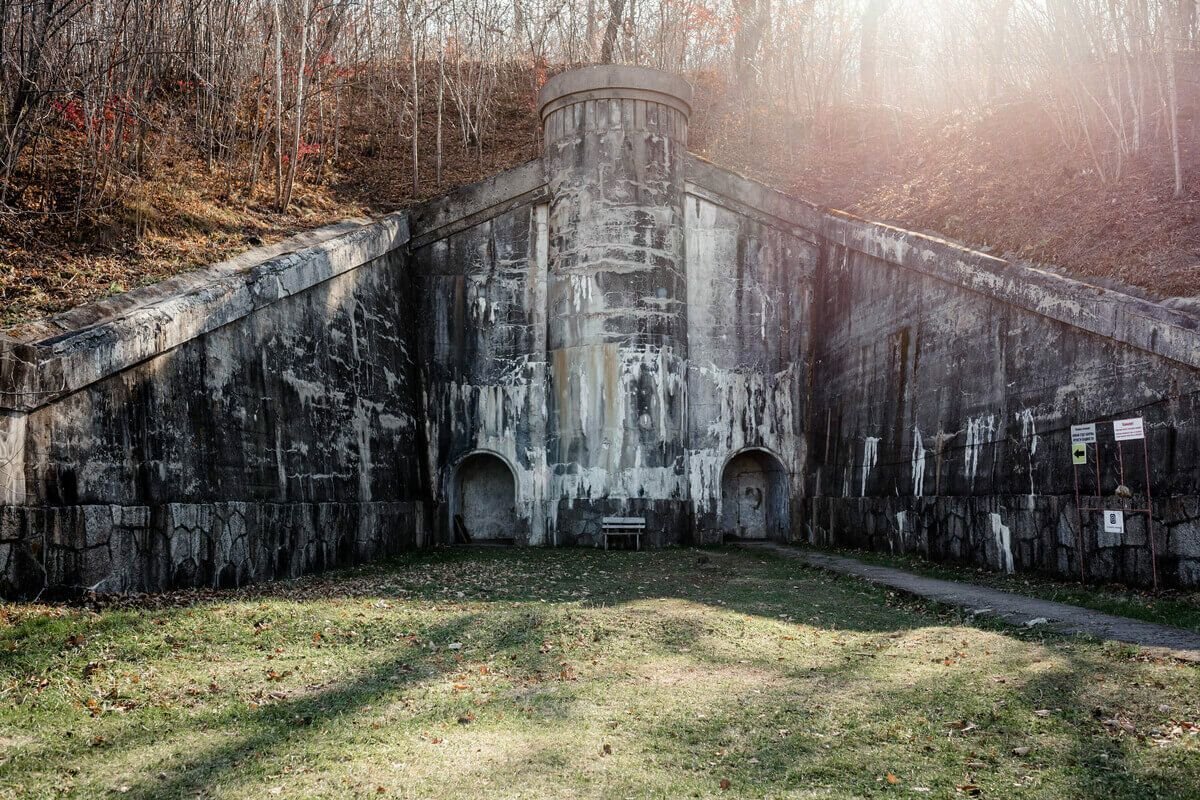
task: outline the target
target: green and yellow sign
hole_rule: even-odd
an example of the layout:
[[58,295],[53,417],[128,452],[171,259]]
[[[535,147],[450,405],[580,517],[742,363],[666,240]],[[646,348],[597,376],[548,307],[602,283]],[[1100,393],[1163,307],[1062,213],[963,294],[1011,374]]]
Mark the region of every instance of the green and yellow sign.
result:
[[1072,444],[1072,459],[1074,465],[1087,465],[1087,457],[1086,444],[1080,443]]

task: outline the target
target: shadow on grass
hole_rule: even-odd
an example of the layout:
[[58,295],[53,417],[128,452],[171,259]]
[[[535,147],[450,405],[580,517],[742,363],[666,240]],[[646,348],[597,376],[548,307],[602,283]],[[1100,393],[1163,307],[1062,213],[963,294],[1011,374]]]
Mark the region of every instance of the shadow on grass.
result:
[[[645,755],[714,784],[719,779],[730,780],[734,791],[760,796],[825,796],[820,790],[834,788],[837,796],[866,797],[917,791],[936,797],[975,796],[974,784],[983,797],[1069,797],[1081,800],[1192,800],[1200,780],[1200,763],[1183,747],[1166,770],[1146,745],[1103,728],[1098,709],[1084,708],[1084,679],[1095,667],[1068,655],[1063,666],[1035,676],[997,698],[980,695],[967,672],[927,678],[907,685],[882,685],[859,665],[821,671],[810,697],[798,698],[794,689],[761,688],[724,698],[699,718],[685,710],[672,713],[652,727],[641,739],[653,749]],[[1139,758],[1131,758],[1130,748],[1144,748]],[[899,776],[894,787],[885,781],[887,775]]]
[[[811,787],[850,773],[856,791],[868,794],[878,789],[876,772],[899,768],[879,761],[889,744],[874,728],[895,708],[916,714],[934,707],[945,716],[976,716],[994,731],[994,749],[1001,754],[1016,746],[1026,726],[1042,724],[1032,710],[1047,707],[1066,709],[1054,732],[1070,745],[1056,759],[1094,772],[1071,777],[1078,797],[1185,797],[1170,785],[1173,776],[1143,775],[1126,761],[1124,750],[1102,735],[1079,699],[1082,681],[1097,668],[1065,653],[1067,665],[1024,681],[1008,708],[989,712],[973,702],[973,691],[963,676],[950,675],[909,686],[886,686],[874,719],[863,720],[863,739],[837,737],[830,749],[818,737],[778,734],[818,726],[826,707],[847,708],[878,688],[870,657],[836,657],[802,676],[793,665],[764,658],[740,659],[724,650],[707,622],[688,616],[689,603],[770,620],[803,622],[820,629],[893,634],[928,626],[941,610],[932,604],[908,603],[855,579],[832,576],[771,555],[717,550],[628,553],[505,551],[452,551],[410,556],[387,564],[232,592],[204,594],[193,606],[119,610],[87,618],[82,635],[115,638],[150,626],[155,618],[175,618],[205,604],[277,600],[302,606],[313,601],[386,597],[442,603],[454,619],[420,630],[422,639],[440,644],[462,639],[483,627],[491,632],[471,645],[500,658],[514,656],[525,674],[557,673],[559,656],[538,646],[547,634],[545,603],[590,609],[620,606],[653,619],[654,640],[646,644],[648,654],[689,647],[689,657],[717,667],[748,664],[812,688],[813,698],[798,701],[796,685],[785,690],[764,686],[751,695],[731,695],[700,720],[674,712],[648,730],[642,740],[675,769],[689,772],[712,755],[693,752],[729,738],[731,750],[757,762],[730,773],[761,792]],[[421,681],[458,670],[424,650],[409,648],[318,692],[248,710],[239,703],[207,726],[239,731],[219,744],[188,753],[166,778],[143,777],[125,794],[143,799],[185,796],[222,783],[235,773],[242,784],[256,780],[251,763],[276,757],[317,738],[331,724],[397,697]],[[31,616],[10,632],[44,642],[5,664],[5,670],[43,671],[61,657],[62,634],[75,622]],[[967,750],[932,744],[943,769],[960,769]],[[558,721],[571,719],[570,697],[535,712]],[[153,732],[127,735],[109,746],[124,749],[147,745]],[[638,606],[662,598],[687,602],[675,607]],[[1028,633],[996,629],[997,635],[1029,641]],[[956,613],[945,613],[940,621],[957,625]],[[511,610],[491,603],[529,604]]]
[[[282,752],[323,735],[327,726],[346,716],[358,714],[402,695],[406,689],[425,679],[441,676],[459,669],[458,664],[438,665],[428,651],[410,648],[401,656],[387,659],[358,674],[321,691],[298,698],[262,706],[247,713],[234,708],[209,725],[235,725],[250,732],[232,737],[218,745],[188,755],[182,765],[166,778],[145,777],[124,792],[125,796],[143,800],[188,796],[219,785],[226,776],[242,772],[250,763],[270,757],[269,753]],[[512,625],[505,626],[506,634],[494,640],[476,643],[498,656],[509,654],[528,654],[536,628],[522,627],[515,618]],[[479,615],[464,613],[448,624],[435,626],[422,631],[422,637],[431,643],[463,639],[478,625]],[[114,743],[111,747],[124,748],[146,744],[153,736],[145,735]],[[555,669],[552,655],[542,654],[531,667],[549,672]],[[432,718],[427,721],[433,725],[440,720]]]

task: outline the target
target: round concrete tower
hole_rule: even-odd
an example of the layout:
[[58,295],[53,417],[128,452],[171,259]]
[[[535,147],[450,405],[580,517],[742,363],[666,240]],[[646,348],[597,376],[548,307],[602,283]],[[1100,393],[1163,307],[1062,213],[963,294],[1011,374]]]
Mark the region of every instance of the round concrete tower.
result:
[[685,457],[687,332],[684,251],[684,182],[691,86],[678,77],[654,70],[627,66],[599,66],[562,73],[549,81],[539,95],[549,193],[548,338],[550,381],[547,428],[551,524],[560,543],[595,541],[602,516],[647,516],[650,540],[659,545],[687,536]]

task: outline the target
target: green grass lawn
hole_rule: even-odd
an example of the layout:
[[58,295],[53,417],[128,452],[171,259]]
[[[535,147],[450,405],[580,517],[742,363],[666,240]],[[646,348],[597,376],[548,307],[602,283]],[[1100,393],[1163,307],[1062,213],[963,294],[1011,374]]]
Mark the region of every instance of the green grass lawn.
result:
[[1142,656],[1128,647],[964,622],[957,614],[764,554],[730,551],[487,550],[421,553],[390,564],[233,592],[170,595],[101,610],[9,604],[0,607],[0,797],[258,798],[359,797],[503,798],[508,797],[893,797],[1196,798],[1200,779],[1200,669]]
[[1034,573],[1008,574],[961,564],[930,561],[914,554],[894,554],[857,550],[830,550],[834,554],[848,556],[868,563],[895,567],[926,576],[956,581],[963,581],[1024,595],[1082,606],[1110,614],[1184,628],[1200,632],[1200,591],[1193,589],[1162,589],[1157,592],[1111,584],[1086,584]]

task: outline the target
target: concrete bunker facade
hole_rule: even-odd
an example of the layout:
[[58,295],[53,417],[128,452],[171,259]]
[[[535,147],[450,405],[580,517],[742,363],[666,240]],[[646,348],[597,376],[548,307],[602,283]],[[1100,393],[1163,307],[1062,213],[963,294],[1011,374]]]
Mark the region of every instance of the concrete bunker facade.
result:
[[[441,491],[457,494],[457,462],[474,452],[496,452],[518,475],[516,540],[531,545],[595,544],[604,516],[645,516],[651,545],[720,541],[722,534],[723,468],[741,449],[758,448],[779,464],[771,516],[777,538],[786,538],[788,497],[800,493],[802,377],[806,372],[802,342],[793,333],[802,330],[817,252],[814,241],[723,209],[688,180],[693,161],[686,151],[691,89],[685,81],[662,72],[629,67],[594,67],[558,75],[539,94],[545,154],[530,170],[524,201],[502,210],[490,222],[432,237],[414,248],[422,318],[418,319],[429,397],[431,475]],[[449,530],[458,523],[452,503],[439,509],[437,529]],[[432,213],[448,217],[456,196]]]
[[[675,76],[641,68],[604,66],[559,74],[539,94],[543,157],[399,215],[346,223],[6,333],[0,346],[0,592],[8,596],[86,589],[117,591],[228,584],[287,576],[457,539],[551,546],[598,544],[603,516],[645,516],[648,545],[711,544],[730,536],[859,546],[1134,583],[1200,584],[1200,319],[1183,311],[807,204],[688,154],[689,85]],[[1120,449],[1105,422],[1125,416],[1143,417],[1150,457],[1153,529],[1134,510],[1147,501],[1140,473],[1118,474]],[[1103,471],[1075,499],[1069,425],[1097,421]],[[1100,509],[1127,510],[1126,534],[1114,538],[1099,526]]]

